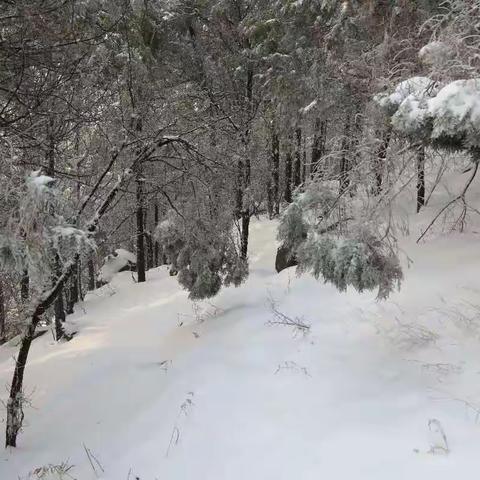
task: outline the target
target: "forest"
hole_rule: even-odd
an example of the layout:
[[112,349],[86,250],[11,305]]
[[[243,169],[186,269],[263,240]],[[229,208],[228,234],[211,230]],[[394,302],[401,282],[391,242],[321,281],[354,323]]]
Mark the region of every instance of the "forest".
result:
[[[49,443],[47,430],[72,428],[64,417],[80,415],[81,402],[67,408],[71,382],[88,374],[67,359],[95,348],[94,327],[112,332],[98,369],[92,359],[88,376],[108,379],[107,362],[118,362],[106,352],[121,347],[132,361],[142,358],[157,336],[167,343],[170,328],[195,328],[188,336],[199,344],[207,334],[218,339],[209,346],[231,377],[248,386],[251,378],[241,366],[261,353],[247,350],[233,360],[226,360],[234,332],[229,312],[239,308],[238,323],[252,315],[243,335],[252,348],[264,341],[275,358],[275,339],[253,329],[283,327],[294,334],[279,338],[280,345],[312,335],[323,314],[338,319],[330,332],[340,352],[350,347],[350,335],[358,335],[358,358],[373,358],[373,350],[392,336],[410,342],[403,355],[389,347],[391,362],[402,356],[425,374],[458,375],[458,384],[472,386],[467,395],[452,387],[449,397],[479,417],[480,397],[470,374],[479,365],[480,299],[478,290],[480,191],[477,174],[480,160],[480,0],[0,0],[0,377],[5,453],[0,469],[0,479],[106,479],[151,480],[155,478],[255,479],[292,478],[286,471],[264,470],[235,470],[236,459],[223,470],[208,470],[208,460],[178,470],[133,456],[137,464],[109,471],[97,455],[104,444],[78,437],[80,474],[66,457],[54,457],[63,441]],[[373,459],[357,478],[450,478],[453,471],[465,479],[474,478],[475,449],[457,459],[442,474],[414,463],[407,470],[372,472]],[[166,439],[168,460],[180,447],[184,429],[178,422],[202,401],[185,387],[178,419]],[[322,395],[317,377],[286,353],[272,378],[293,372],[313,383],[311,395]],[[427,418],[429,434],[436,436],[428,453],[453,456],[445,425],[436,418]],[[301,470],[298,456],[297,478],[354,478],[353,473],[310,467]],[[78,388],[88,405],[109,394],[87,383]],[[432,360],[426,351],[440,340],[459,349]],[[144,390],[138,378],[129,386],[129,367],[117,355],[126,376],[118,391]],[[179,381],[172,359],[160,352],[159,367]],[[464,445],[478,443],[478,425],[462,429]],[[428,327],[421,323],[429,308],[448,325]],[[286,464],[290,446],[286,448],[265,463]],[[30,456],[36,442],[47,448],[51,458]],[[166,351],[187,361],[172,345],[186,346],[173,336]],[[204,354],[185,371],[195,370],[201,378]],[[219,405],[235,402],[218,386]],[[157,420],[171,430],[173,421],[159,412]],[[370,368],[386,368],[380,352]],[[380,464],[388,463],[390,451],[379,450]],[[353,323],[341,334],[335,330],[343,320]],[[33,426],[45,410],[50,416],[38,428]],[[283,388],[302,391],[296,378]],[[357,431],[338,451],[355,440],[363,443]],[[208,443],[210,427],[198,420]],[[278,428],[278,434],[288,436],[292,427]],[[133,400],[122,417],[137,409]],[[239,436],[237,450],[250,441]],[[457,366],[455,355],[472,367]],[[163,400],[168,387],[153,394]],[[273,447],[266,438],[257,449]],[[179,294],[178,307],[167,306]],[[129,440],[141,449],[141,437]],[[272,385],[271,396],[284,392]],[[109,405],[117,402],[113,387]]]

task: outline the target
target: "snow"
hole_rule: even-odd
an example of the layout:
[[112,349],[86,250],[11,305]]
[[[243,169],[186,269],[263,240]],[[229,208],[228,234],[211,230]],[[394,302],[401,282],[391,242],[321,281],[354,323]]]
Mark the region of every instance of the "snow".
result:
[[305,114],[311,111],[317,104],[317,100],[313,100],[312,102],[303,108],[302,107],[301,112],[303,112]]
[[[375,302],[375,294],[342,293],[307,276],[297,277],[291,268],[276,275],[274,265],[276,223],[262,219],[251,223],[250,278],[239,288],[227,288],[209,302],[192,303],[164,267],[149,271],[146,284],[134,284],[129,272],[117,273],[109,284],[89,294],[68,321],[78,333],[70,342],[55,344],[48,333],[35,340],[26,372],[26,392],[34,407],[26,410],[26,426],[19,438],[19,448],[0,453],[0,479],[25,479],[29,472],[44,465],[67,462],[75,467],[69,473],[78,480],[158,479],[261,480],[319,479],[418,480],[477,479],[480,465],[478,415],[480,358],[478,300],[478,234],[435,235],[419,246],[414,241],[448,195],[455,196],[465,177],[457,174],[449,185],[437,188],[428,207],[418,216],[407,217],[411,237],[402,238],[402,248],[414,263],[406,269],[404,287],[387,302]],[[268,298],[273,298],[279,311],[311,325],[306,336],[281,325],[273,325]],[[12,375],[14,347],[0,346],[0,383],[7,385]],[[104,469],[94,473],[85,449],[92,453]],[[477,207],[480,203],[479,186],[468,194]],[[441,452],[442,431],[448,441],[449,454]],[[0,400],[6,400],[7,389],[0,391]]]
[[[381,107],[392,114],[392,125],[395,129],[408,135],[428,136],[435,140],[451,139],[463,142],[466,148],[480,146],[480,79],[459,80],[451,82],[440,89],[428,77],[414,77],[399,84],[391,95],[378,94],[374,99]],[[433,123],[433,129],[429,126]]]
[[458,80],[450,83],[440,90],[436,96],[428,101],[429,114],[434,120],[434,128],[432,134],[432,138],[438,138],[445,135],[449,136],[453,134],[467,135],[470,141],[473,141],[475,145],[479,145],[478,133],[480,128],[480,79],[472,79],[468,80]]
[[391,94],[385,93],[378,94],[374,97],[374,101],[389,114],[392,115],[392,125],[394,129],[408,135],[412,135],[421,134],[429,117],[427,101],[438,92],[438,87],[430,78],[426,77],[416,76],[400,82]]
[[68,226],[56,226],[52,228],[52,230],[56,236],[61,237],[85,237],[86,235],[87,234],[83,231],[74,227]]
[[378,103],[383,107],[391,106],[397,108],[408,98],[422,99],[432,95],[436,91],[435,84],[430,78],[426,77],[416,76],[403,81],[399,83],[392,94],[388,95],[377,95],[375,98]]
[[426,124],[427,120],[430,118],[428,110],[428,106],[426,102],[418,99],[415,95],[409,95],[402,101],[392,119],[392,126],[397,130],[407,134],[413,135],[422,130]]
[[117,274],[121,269],[125,267],[129,264],[136,264],[136,256],[132,253],[124,249],[116,249],[114,253],[109,255],[105,258],[104,263],[99,273],[98,278],[99,280],[107,283],[111,281],[115,274]]
[[45,190],[46,188],[50,187],[54,180],[52,177],[45,175],[41,174],[41,170],[37,170],[32,172],[28,177],[27,181],[30,188],[32,188],[39,193]]

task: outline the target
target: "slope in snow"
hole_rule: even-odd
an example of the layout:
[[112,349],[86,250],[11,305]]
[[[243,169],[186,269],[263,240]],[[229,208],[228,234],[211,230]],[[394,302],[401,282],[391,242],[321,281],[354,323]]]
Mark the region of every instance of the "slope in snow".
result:
[[[292,268],[277,275],[274,270],[276,223],[263,220],[252,223],[251,276],[242,288],[228,288],[210,302],[192,303],[163,267],[149,272],[146,284],[134,284],[129,272],[119,273],[110,284],[90,294],[71,319],[79,333],[71,342],[56,345],[48,334],[35,341],[26,375],[26,392],[32,400],[17,450],[0,453],[0,479],[26,478],[35,467],[67,461],[75,467],[68,473],[78,480],[160,479],[179,480],[197,479],[214,480],[368,479],[375,480],[477,478],[480,466],[478,413],[480,360],[476,309],[467,310],[464,302],[475,302],[479,293],[465,287],[478,284],[478,237],[474,234],[442,237],[420,246],[404,242],[414,266],[405,271],[405,285],[386,303],[376,303],[373,294],[342,293],[307,276],[297,278]],[[284,313],[311,325],[308,335],[273,323],[269,299]],[[12,347],[0,347],[0,381],[4,386],[10,381],[15,351]],[[428,453],[434,447],[442,447],[442,430],[446,435],[450,454]],[[85,448],[94,455],[103,468],[89,462]],[[425,211],[418,221],[425,223],[434,210]],[[7,397],[6,389],[0,393],[3,400]]]

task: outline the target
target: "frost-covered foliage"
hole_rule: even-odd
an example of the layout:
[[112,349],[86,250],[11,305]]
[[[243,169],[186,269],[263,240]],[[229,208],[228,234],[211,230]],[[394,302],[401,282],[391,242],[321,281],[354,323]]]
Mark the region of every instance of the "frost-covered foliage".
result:
[[450,83],[440,90],[436,96],[428,102],[428,114],[432,118],[433,126],[431,137],[434,142],[446,145],[459,145],[465,148],[480,147],[480,79],[471,79],[469,80],[458,80]]
[[85,252],[95,247],[85,232],[69,224],[62,214],[67,210],[64,198],[56,187],[54,179],[44,175],[37,171],[28,176],[21,192],[18,192],[18,210],[12,213],[0,235],[0,270],[7,272],[19,272],[28,271],[31,282],[38,290],[48,286],[55,271],[55,263],[71,260],[75,254]]
[[314,232],[308,235],[306,241],[301,244],[296,253],[299,264],[299,271],[310,271],[316,279],[320,277],[336,286],[341,291],[346,290],[348,286],[354,287],[357,291],[372,290],[378,287],[378,298],[385,299],[399,285],[402,278],[402,274],[397,258],[385,249],[381,241],[366,228],[359,228],[349,237],[337,236],[330,234],[319,235]]
[[478,21],[480,6],[480,0],[445,0],[439,3],[439,14],[429,19],[428,28],[432,33],[432,39],[419,52],[419,57],[423,64],[428,67],[432,76],[445,82],[458,79],[479,77],[480,73],[480,66],[478,54],[480,43],[480,25]]
[[439,68],[446,67],[453,57],[454,54],[451,47],[448,43],[441,41],[436,40],[429,43],[424,46],[420,50],[418,54],[419,59],[425,64],[433,68]]
[[429,121],[428,108],[428,100],[436,95],[438,91],[436,83],[427,77],[413,77],[399,83],[392,93],[385,93],[374,96],[374,99],[378,104],[387,114],[391,116],[391,122],[394,129],[407,135],[422,138],[428,130]]
[[343,201],[325,183],[320,187],[312,182],[304,193],[298,194],[295,199],[282,216],[278,232],[278,238],[297,259],[299,272],[310,272],[317,278],[322,277],[343,292],[350,285],[360,292],[378,288],[378,298],[386,298],[402,281],[402,273],[397,256],[379,237],[373,223],[362,216],[361,212],[357,212],[355,220],[349,214]]
[[178,271],[178,281],[188,291],[190,299],[200,299],[212,297],[218,293],[222,286],[239,285],[245,280],[248,274],[248,263],[240,257],[236,243],[228,224],[223,226],[219,224],[215,225],[211,223],[197,219],[189,221],[181,217],[175,211],[170,211],[165,219],[156,227],[155,236],[162,247],[172,269]]
[[388,93],[378,94],[375,99],[379,105],[392,113],[395,113],[404,101],[411,97],[415,98],[419,100],[432,96],[431,94],[435,92],[435,83],[430,78],[418,76],[406,80],[399,83],[394,90],[393,93]]
[[466,149],[478,148],[480,144],[480,79],[458,80],[451,82],[439,89],[433,81],[425,77],[414,77],[399,84],[391,95],[376,95],[375,100],[391,117],[391,124],[394,129],[412,138],[421,139],[431,143],[436,146],[461,150]]

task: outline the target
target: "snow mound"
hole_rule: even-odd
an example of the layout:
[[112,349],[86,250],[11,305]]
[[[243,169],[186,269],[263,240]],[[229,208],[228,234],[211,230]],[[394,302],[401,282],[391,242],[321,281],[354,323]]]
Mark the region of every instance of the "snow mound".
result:
[[106,256],[104,260],[104,263],[100,271],[98,276],[98,280],[102,282],[109,283],[115,275],[123,269],[128,266],[132,266],[136,264],[136,256],[132,253],[124,249],[116,249],[114,253]]

